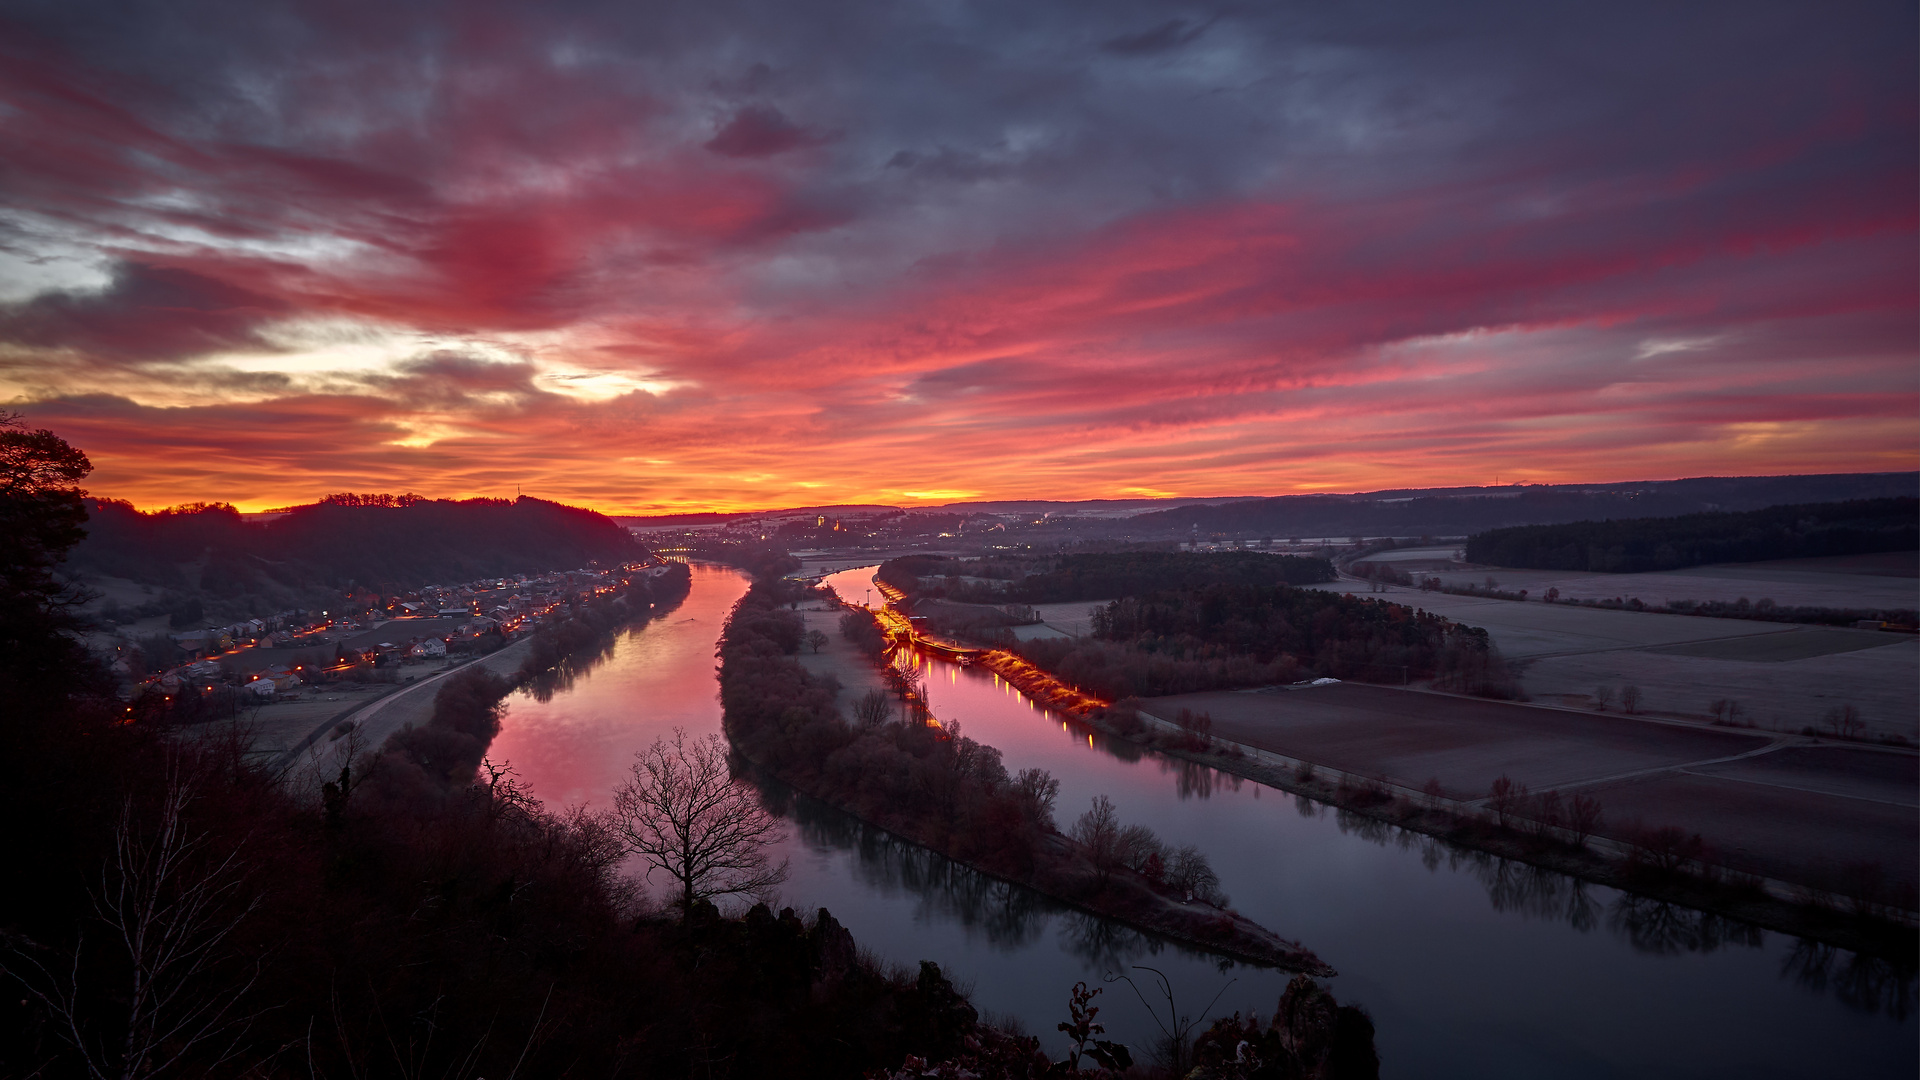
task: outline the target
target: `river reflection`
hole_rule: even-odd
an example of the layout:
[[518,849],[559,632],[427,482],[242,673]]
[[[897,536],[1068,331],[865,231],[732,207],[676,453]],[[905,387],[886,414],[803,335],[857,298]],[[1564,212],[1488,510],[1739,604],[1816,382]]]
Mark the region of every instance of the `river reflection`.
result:
[[1108,971],[1124,971],[1129,964],[1170,952],[1230,971],[1236,962],[1132,929],[1123,923],[1079,911],[1028,888],[986,875],[761,776],[754,777],[769,810],[797,825],[801,840],[810,847],[856,854],[854,869],[859,882],[888,894],[913,896],[915,920],[949,919],[983,934],[992,947],[1001,952],[1022,952],[1047,937],[1049,930],[1058,927],[1057,944],[1090,967]]
[[[1720,915],[1624,893],[1548,869],[1456,845],[1445,840],[1295,795],[1292,800],[1299,818],[1318,819],[1330,815],[1340,833],[1379,846],[1414,852],[1430,874],[1443,870],[1479,881],[1494,912],[1563,924],[1582,934],[1603,927],[1638,952],[1656,956],[1711,952],[1730,947],[1763,949],[1770,935],[1764,929]],[[1039,733],[1056,729],[1065,737],[1055,746],[1072,746],[1083,758],[1088,750],[1138,772],[1144,767],[1172,782],[1171,792],[1179,802],[1255,794],[1265,786],[1189,760],[1159,755],[1131,741],[1111,737],[1072,717],[1043,710],[995,675],[969,670],[932,656],[917,655],[900,660],[919,671],[937,716],[969,718],[969,734],[1008,751],[1010,742],[1032,746]],[[1908,1011],[1898,1003],[1915,995],[1916,977],[1910,967],[1902,977],[1897,965],[1847,953],[1838,966],[1873,969],[1877,977],[1850,979],[1840,1000],[1849,1006],[1904,1018]],[[1840,983],[1801,976],[1804,965],[1787,964],[1788,977],[1811,990]],[[981,731],[983,718],[1009,716],[1026,731]],[[1137,788],[1135,775],[1114,777]],[[1779,935],[1788,944],[1801,941],[1789,935]],[[1015,767],[1015,756],[1007,754],[1008,768]]]
[[[1920,1071],[1912,970],[1700,915],[1445,843],[1092,733],[1045,712],[982,672],[922,661],[933,712],[1002,751],[1007,768],[1046,767],[1062,782],[1057,817],[1068,826],[1097,793],[1112,796],[1124,822],[1146,824],[1171,844],[1193,843],[1207,853],[1240,912],[1309,947],[1341,971],[1334,992],[1373,1011],[1385,1077],[1912,1076]],[[1175,978],[1182,1001],[1206,1001],[1237,978],[1216,1011],[1271,1012],[1286,976],[1241,966],[1224,975],[1216,959],[1166,946],[973,872],[814,803],[788,797],[782,805],[794,827],[782,853],[793,862],[783,902],[830,908],[865,948],[892,965],[932,959],[968,987],[981,1010],[1016,1020],[1054,1046],[1069,987],[1148,957]],[[713,654],[722,621],[746,584],[735,572],[696,565],[692,592],[677,612],[620,635],[599,662],[582,665],[546,692],[512,697],[494,760],[508,759],[548,805],[605,804],[638,750],[680,726],[697,735],[720,729]],[[1122,996],[1101,999],[1111,1036],[1142,1046],[1156,1031],[1142,1008]],[[853,572],[841,593],[859,598],[863,572]]]

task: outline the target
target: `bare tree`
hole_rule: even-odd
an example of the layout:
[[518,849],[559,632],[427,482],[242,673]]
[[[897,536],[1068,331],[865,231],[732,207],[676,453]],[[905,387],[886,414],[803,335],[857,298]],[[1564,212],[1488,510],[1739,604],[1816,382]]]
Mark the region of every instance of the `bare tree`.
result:
[[1053,824],[1053,809],[1059,790],[1059,781],[1044,769],[1028,768],[1020,771],[1013,780],[1013,785],[1031,820],[1043,826],[1050,831]]
[[1576,845],[1584,845],[1589,836],[1596,832],[1603,820],[1603,812],[1600,802],[1592,796],[1582,793],[1576,793],[1569,802],[1568,811],[1568,827],[1574,834]]
[[1550,789],[1533,799],[1530,809],[1535,825],[1535,833],[1543,839],[1551,837],[1552,830],[1564,825],[1565,807],[1561,794],[1556,790]]
[[1107,882],[1113,869],[1119,864],[1121,828],[1111,800],[1105,794],[1094,797],[1091,808],[1078,819],[1072,830],[1072,837],[1088,848],[1090,857],[1102,885]]
[[1486,805],[1496,813],[1499,826],[1503,828],[1508,826],[1510,817],[1517,813],[1527,800],[1529,794],[1525,784],[1517,784],[1504,774],[1492,781]]
[[1220,890],[1219,879],[1203,853],[1195,845],[1187,844],[1174,849],[1168,855],[1164,882],[1187,900],[1198,900],[1216,907],[1224,907],[1229,900]]
[[615,793],[616,824],[628,850],[647,861],[649,879],[655,870],[666,873],[677,885],[683,921],[698,902],[726,896],[763,895],[786,878],[787,864],[772,865],[765,848],[785,838],[779,824],[759,804],[749,787],[731,777],[723,740],[714,734],[688,741],[685,731],[677,728],[671,745],[660,739],[638,755],[629,779]]
[[1641,698],[1641,690],[1637,685],[1628,684],[1621,690],[1621,701],[1623,710],[1631,715],[1637,711]]
[[854,714],[858,726],[864,729],[873,729],[885,724],[892,714],[892,706],[890,696],[881,689],[871,689],[854,704]]
[[86,971],[99,968],[83,961],[84,931],[67,960],[51,968],[18,943],[9,946],[19,963],[10,973],[46,1008],[62,1038],[75,1047],[88,1075],[99,1080],[156,1076],[190,1059],[211,1067],[237,1055],[253,1018],[240,1008],[261,975],[261,962],[240,955],[229,943],[234,930],[263,902],[239,846],[221,852],[207,833],[194,831],[185,815],[196,794],[192,776],[176,767],[157,807],[145,821],[130,799],[124,807],[98,893],[92,893],[93,916],[106,927],[109,953],[127,981],[120,987],[83,985]]
[[803,640],[811,649],[817,655],[821,649],[830,642],[829,636],[820,630],[814,629],[806,633]]
[[1121,830],[1116,845],[1118,859],[1122,865],[1157,884],[1163,879],[1166,859],[1166,850],[1164,845],[1150,828],[1140,825],[1130,825]]

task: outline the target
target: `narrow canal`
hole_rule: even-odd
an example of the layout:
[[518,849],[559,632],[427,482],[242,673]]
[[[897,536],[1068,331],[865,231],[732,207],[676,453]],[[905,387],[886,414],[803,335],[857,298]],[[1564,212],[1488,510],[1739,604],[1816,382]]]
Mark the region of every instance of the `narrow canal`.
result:
[[[1920,1068],[1913,979],[1879,963],[1446,846],[1239,779],[1138,750],[1046,713],[988,673],[918,657],[934,714],[1002,752],[1007,768],[1046,767],[1062,784],[1056,815],[1064,828],[1100,793],[1113,798],[1124,822],[1148,825],[1169,843],[1193,843],[1207,853],[1236,909],[1309,947],[1339,970],[1334,993],[1373,1013],[1385,1077],[1913,1077]],[[1271,1011],[1285,977],[1167,946],[989,880],[821,807],[781,803],[789,818],[787,904],[829,908],[868,950],[908,969],[930,958],[971,991],[977,1006],[1055,1044],[1069,987],[1148,964],[1170,975],[1180,1012],[1197,1018],[1218,993],[1212,1014]],[[608,805],[635,752],[678,727],[697,734],[720,730],[714,639],[747,581],[731,570],[695,565],[691,594],[673,613],[620,635],[604,659],[557,688],[514,695],[491,757],[508,761],[548,805]],[[1166,1021],[1166,1001],[1150,996],[1158,1021],[1124,984],[1111,984],[1099,1000],[1112,1036],[1143,1047]],[[844,597],[862,599],[871,567],[830,578]]]

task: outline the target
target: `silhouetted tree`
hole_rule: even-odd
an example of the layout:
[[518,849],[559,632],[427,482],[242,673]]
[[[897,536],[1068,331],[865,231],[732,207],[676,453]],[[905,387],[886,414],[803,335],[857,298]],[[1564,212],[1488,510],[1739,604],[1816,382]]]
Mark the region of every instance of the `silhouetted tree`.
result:
[[854,709],[855,720],[860,727],[867,729],[877,728],[886,722],[892,714],[892,702],[890,696],[884,691],[877,688],[869,690],[855,702]]
[[1499,826],[1503,828],[1507,827],[1509,820],[1526,797],[1527,792],[1524,784],[1517,784],[1503,773],[1491,783],[1487,805],[1496,815]]
[[1073,827],[1072,837],[1086,847],[1102,886],[1107,883],[1113,870],[1120,865],[1120,849],[1121,827],[1111,800],[1105,794],[1094,797],[1090,810],[1081,815]]
[[1569,800],[1567,815],[1567,826],[1574,834],[1576,844],[1584,845],[1585,841],[1599,828],[1604,816],[1602,806],[1596,798],[1583,793],[1577,793]]
[[662,739],[638,755],[629,779],[615,792],[617,827],[629,850],[643,859],[651,872],[661,870],[676,883],[683,920],[690,919],[696,904],[716,898],[764,893],[785,879],[787,864],[772,865],[765,849],[784,837],[777,821],[759,805],[750,787],[731,778],[723,740],[715,734],[689,741],[684,730],[677,728],[671,747]]
[[89,952],[84,931],[68,955],[49,964],[30,951],[15,947],[11,971],[52,1018],[55,1032],[75,1049],[90,1076],[130,1079],[156,1075],[212,1049],[212,1060],[224,1060],[240,1046],[250,1020],[242,1005],[263,971],[260,960],[239,955],[230,940],[236,928],[254,914],[263,901],[250,863],[236,846],[224,848],[188,820],[186,810],[198,795],[196,779],[177,761],[171,765],[157,808],[143,814],[127,799],[113,837],[113,847],[92,898],[92,922],[104,927],[103,943]]

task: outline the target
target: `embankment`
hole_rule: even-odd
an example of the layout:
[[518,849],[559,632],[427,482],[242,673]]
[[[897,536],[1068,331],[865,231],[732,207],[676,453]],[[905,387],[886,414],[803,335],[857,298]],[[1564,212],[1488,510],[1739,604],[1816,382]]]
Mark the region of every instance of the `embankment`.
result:
[[633,622],[667,614],[686,596],[692,574],[684,564],[672,564],[667,575],[635,580],[606,595],[578,605],[563,618],[488,658],[440,678],[425,722],[404,724],[381,743],[372,766],[389,773],[388,783],[396,783],[398,774],[409,776],[421,789],[459,790],[472,780],[500,726],[500,702],[516,688],[543,679],[567,676],[602,653],[616,632]]

